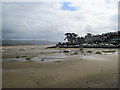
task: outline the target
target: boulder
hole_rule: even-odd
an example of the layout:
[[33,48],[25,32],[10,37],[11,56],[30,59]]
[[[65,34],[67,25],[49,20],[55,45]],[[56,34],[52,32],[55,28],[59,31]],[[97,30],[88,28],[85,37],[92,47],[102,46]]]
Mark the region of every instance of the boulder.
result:
[[63,52],[65,53],[69,53],[71,51],[69,50],[64,49]]

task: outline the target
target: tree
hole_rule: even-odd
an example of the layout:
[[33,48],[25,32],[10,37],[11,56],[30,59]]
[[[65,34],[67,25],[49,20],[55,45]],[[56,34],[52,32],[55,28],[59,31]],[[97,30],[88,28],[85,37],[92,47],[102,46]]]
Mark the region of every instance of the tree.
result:
[[76,44],[77,42],[77,37],[78,35],[74,33],[66,33],[65,36],[66,36],[64,40],[68,39],[66,40],[68,40],[68,44]]
[[78,44],[80,48],[81,51],[83,48],[84,38],[82,37],[78,37],[77,40]]
[[72,40],[72,34],[70,33],[66,33],[65,36],[66,36],[64,40],[68,39],[66,40],[68,40],[68,44],[71,44]]

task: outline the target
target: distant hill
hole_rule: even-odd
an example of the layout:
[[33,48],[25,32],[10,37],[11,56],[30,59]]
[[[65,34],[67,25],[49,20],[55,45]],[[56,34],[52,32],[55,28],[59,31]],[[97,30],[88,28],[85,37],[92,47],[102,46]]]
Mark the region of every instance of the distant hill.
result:
[[54,45],[58,42],[51,41],[39,40],[2,40],[2,46],[11,46],[24,45]]

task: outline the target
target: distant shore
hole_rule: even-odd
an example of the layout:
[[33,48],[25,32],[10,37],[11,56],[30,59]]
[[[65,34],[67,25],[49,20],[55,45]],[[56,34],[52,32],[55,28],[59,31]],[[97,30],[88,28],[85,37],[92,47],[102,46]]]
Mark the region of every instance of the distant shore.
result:
[[13,46],[26,45],[54,45],[58,42],[55,41],[51,41],[43,40],[2,40],[2,45],[0,46]]
[[[120,46],[83,46],[83,48],[120,48]],[[59,47],[57,48],[79,48],[79,46],[61,46]],[[53,46],[47,48],[56,48],[58,47],[55,45]]]

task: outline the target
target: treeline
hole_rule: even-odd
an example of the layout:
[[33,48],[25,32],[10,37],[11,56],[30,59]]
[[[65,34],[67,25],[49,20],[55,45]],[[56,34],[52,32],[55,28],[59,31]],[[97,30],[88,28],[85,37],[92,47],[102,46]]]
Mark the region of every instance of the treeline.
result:
[[24,45],[54,45],[58,42],[49,41],[39,40],[2,40],[2,46],[11,46]]

